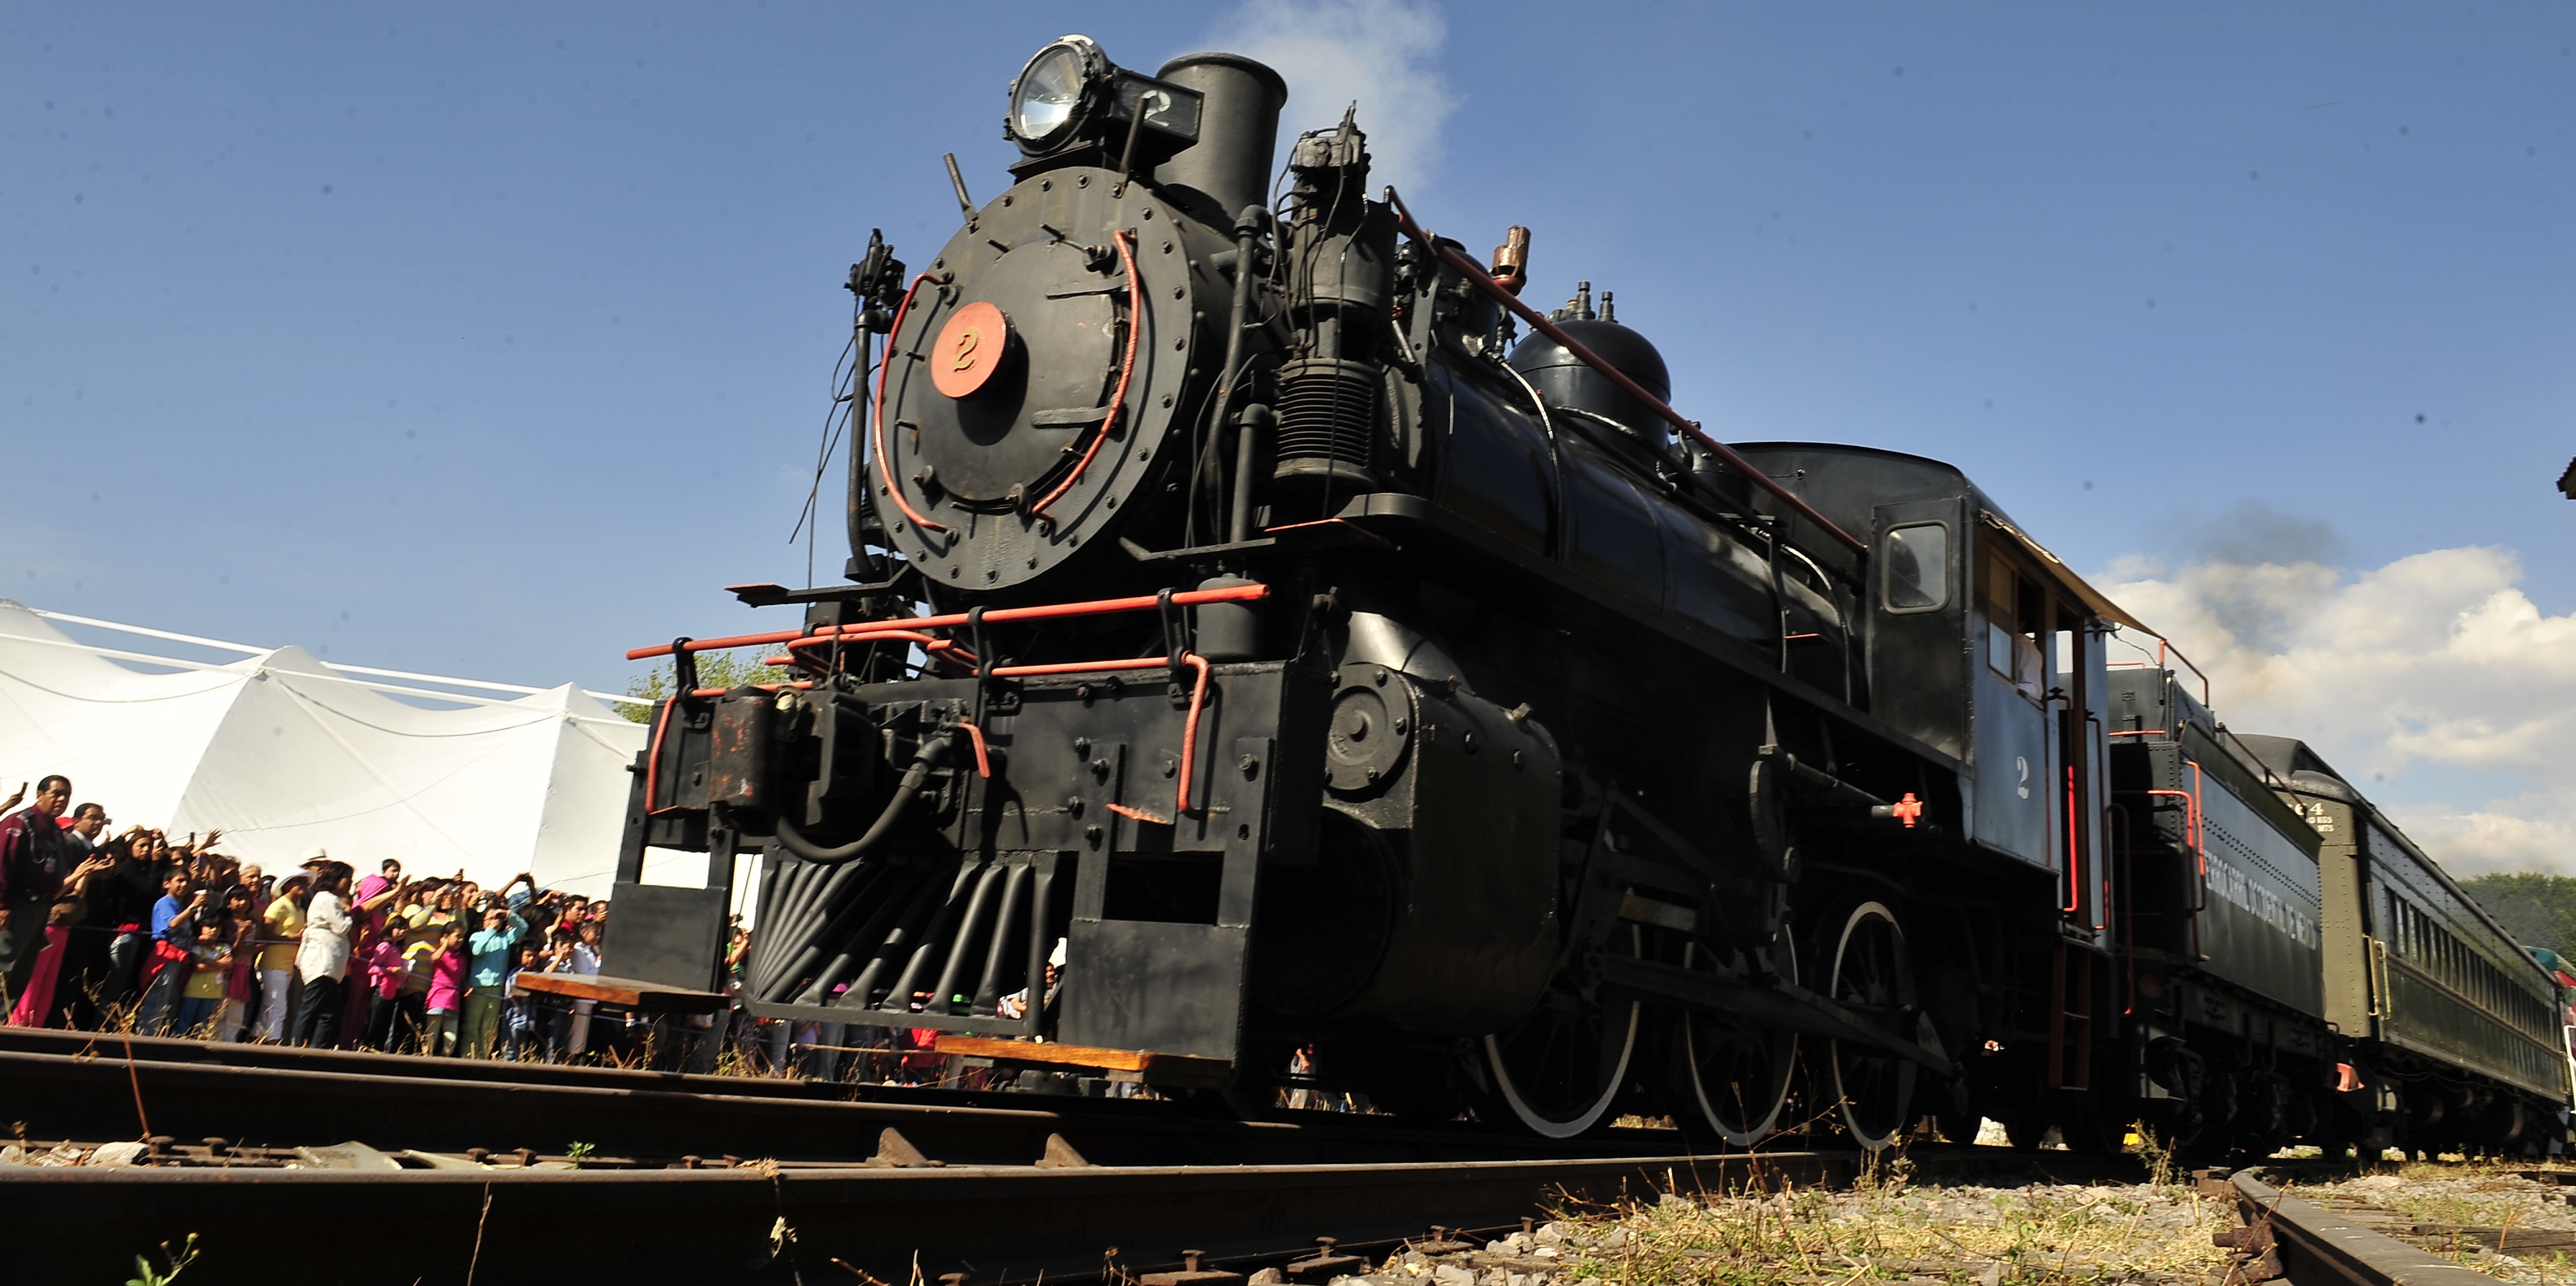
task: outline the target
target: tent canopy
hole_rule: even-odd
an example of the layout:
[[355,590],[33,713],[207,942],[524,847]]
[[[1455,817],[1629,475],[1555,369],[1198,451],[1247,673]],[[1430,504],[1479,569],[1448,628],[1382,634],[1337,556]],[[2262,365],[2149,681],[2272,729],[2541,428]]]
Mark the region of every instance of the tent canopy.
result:
[[[22,605],[0,599],[0,794],[51,772],[72,778],[75,803],[100,802],[116,825],[155,825],[174,836],[221,829],[221,851],[280,873],[317,845],[366,874],[391,857],[415,875],[464,872],[490,887],[526,870],[543,885],[597,896],[608,892],[629,788],[628,769],[646,732],[573,684],[504,700],[401,689],[447,704],[438,709],[386,694],[395,686],[361,679],[291,646],[220,664],[149,658],[80,643]],[[658,854],[660,867],[701,863],[701,870],[654,870],[652,882],[702,883],[704,855]],[[161,668],[151,673],[112,657]]]

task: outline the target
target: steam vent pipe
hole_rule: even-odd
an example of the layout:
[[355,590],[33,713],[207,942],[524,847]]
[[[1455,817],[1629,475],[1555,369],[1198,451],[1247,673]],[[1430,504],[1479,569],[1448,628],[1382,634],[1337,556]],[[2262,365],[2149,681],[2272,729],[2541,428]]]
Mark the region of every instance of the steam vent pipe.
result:
[[1221,226],[1229,226],[1245,205],[1267,207],[1279,118],[1289,95],[1283,78],[1268,66],[1236,54],[1200,53],[1176,57],[1161,68],[1156,76],[1205,95],[1198,140],[1155,170],[1157,183],[1191,189],[1211,199]]

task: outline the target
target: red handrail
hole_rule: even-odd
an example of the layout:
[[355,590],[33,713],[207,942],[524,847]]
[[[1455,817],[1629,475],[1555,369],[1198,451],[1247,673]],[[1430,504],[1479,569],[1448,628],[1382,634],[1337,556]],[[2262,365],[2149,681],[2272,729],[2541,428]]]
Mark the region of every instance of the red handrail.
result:
[[1031,515],[1052,526],[1054,521],[1047,509],[1070,491],[1101,450],[1124,409],[1144,321],[1143,290],[1137,264],[1131,248],[1134,239],[1132,233],[1122,230],[1113,232],[1113,243],[1129,281],[1129,313],[1125,346],[1114,394],[1107,414],[1089,446],[1065,478],[1031,508]]
[[2074,913],[2080,909],[2082,898],[2081,870],[2079,852],[2081,846],[2078,823],[2079,817],[2076,796],[2076,771],[2074,765],[2070,764],[2065,767],[2065,797],[2068,829],[2066,833],[2069,878],[2068,903],[2060,909],[2065,913]]
[[[904,617],[839,626],[687,641],[684,651],[698,652],[787,643],[799,639],[824,638],[864,641],[877,634],[952,627],[971,623],[968,612],[918,617]],[[1157,609],[1162,603],[1160,595],[1143,595],[1124,598],[984,610],[979,619],[986,624]],[[1269,586],[1261,583],[1174,592],[1169,596],[1172,604],[1183,606],[1223,602],[1256,601],[1269,595]],[[673,654],[671,643],[627,651],[628,660],[644,660]]]
[[1724,444],[1707,434],[1696,422],[1688,419],[1502,286],[1470,258],[1449,247],[1440,245],[1414,218],[1391,187],[1386,193],[1404,234],[1434,252],[1472,284],[1644,404],[1683,433],[1853,552],[1864,552],[1866,546]]
[[888,328],[888,354],[880,366],[874,400],[874,454],[886,493],[890,495],[899,510],[919,528],[929,531],[949,531],[947,527],[923,516],[913,509],[903,491],[899,481],[891,472],[892,462],[887,454],[884,408],[885,385],[892,366],[892,347],[919,286],[934,279],[934,273],[924,272],[916,277],[907,289]]

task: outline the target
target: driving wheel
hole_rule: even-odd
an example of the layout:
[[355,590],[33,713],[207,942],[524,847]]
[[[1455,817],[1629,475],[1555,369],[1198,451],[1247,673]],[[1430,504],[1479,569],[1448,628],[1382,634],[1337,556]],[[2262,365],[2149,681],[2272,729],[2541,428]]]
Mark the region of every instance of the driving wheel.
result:
[[[1797,1057],[1798,1039],[1794,1031],[1729,1022],[1696,1009],[1681,1014],[1681,1039],[1677,1053],[1683,1093],[1679,1095],[1682,1123],[1693,1133],[1709,1135],[1732,1147],[1749,1149],[1774,1133],[1787,1100]],[[1769,953],[1780,976],[1794,986],[1799,980],[1795,951],[1784,941]],[[1696,941],[1684,947],[1684,967],[1705,970],[1711,968],[1716,956]]]
[[[1910,1014],[1915,1006],[1915,987],[1907,941],[1890,907],[1872,900],[1852,907],[1830,939],[1829,997],[1866,1021]],[[1875,1151],[1889,1146],[1910,1123],[1913,1091],[1918,1070],[1916,1062],[1870,1047],[1837,1040],[1829,1042],[1830,1085],[1844,1130],[1860,1148]]]
[[[1538,1009],[1521,1023],[1482,1039],[1484,1071],[1500,1108],[1533,1132],[1549,1138],[1571,1138],[1593,1128],[1606,1115],[1625,1083],[1641,1019],[1642,1005],[1633,999],[1588,999],[1563,978],[1547,992]],[[1612,934],[1611,948],[1635,955],[1641,942],[1632,925]]]

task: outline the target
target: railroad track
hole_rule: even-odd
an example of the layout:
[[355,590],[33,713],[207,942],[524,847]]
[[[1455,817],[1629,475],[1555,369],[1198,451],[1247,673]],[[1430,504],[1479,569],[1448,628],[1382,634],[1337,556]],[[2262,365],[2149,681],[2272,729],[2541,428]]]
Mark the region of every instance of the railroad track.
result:
[[695,1159],[766,1158],[789,1164],[848,1164],[876,1157],[890,1145],[948,1165],[1026,1165],[1067,1152],[1100,1165],[1248,1165],[1527,1160],[1689,1155],[1687,1141],[1671,1130],[1623,1130],[1559,1143],[1465,1123],[1423,1123],[1338,1113],[1281,1111],[1247,1121],[1218,1105],[877,1086],[234,1045],[0,1027],[0,1130],[19,1123],[30,1139],[99,1142],[157,1135],[188,1143],[219,1136],[236,1150],[364,1142],[386,1151],[561,1155],[581,1143],[597,1164],[662,1168]]
[[[466,1280],[482,1283],[561,1282],[566,1260],[556,1251],[472,1257],[471,1247],[575,1247],[583,1278],[696,1282],[853,1280],[835,1262],[895,1284],[962,1271],[974,1283],[1098,1280],[1109,1266],[1134,1275],[1177,1268],[1184,1248],[1205,1251],[1212,1267],[1243,1274],[1310,1256],[1325,1236],[1357,1249],[1386,1249],[1436,1223],[1481,1230],[1509,1228],[1552,1207],[1792,1181],[1807,1187],[1849,1179],[1858,1158],[1820,1151],[1689,1159],[1664,1156],[1386,1164],[1226,1166],[738,1166],[726,1169],[553,1169],[505,1158],[440,1158],[438,1169],[284,1169],[171,1148],[191,1164],[51,1169],[0,1166],[0,1211],[45,1235],[16,1241],[12,1269],[32,1281],[121,1281],[135,1254],[197,1234],[201,1256],[188,1281],[273,1280],[279,1247],[303,1244],[314,1228],[387,1228],[386,1238],[315,1279],[358,1283]],[[1955,1169],[1991,1178],[2044,1165],[2048,1159],[1985,1148],[1993,1157],[1918,1158],[1917,1174]]]
[[2202,1182],[2231,1188],[2245,1226],[2234,1235],[2240,1261],[2228,1280],[2249,1284],[2283,1278],[2297,1286],[2494,1286],[2497,1279],[2450,1262],[2312,1203],[2283,1193],[2247,1171]]
[[[578,1233],[585,1272],[655,1281],[851,1280],[834,1260],[896,1283],[964,1271],[976,1282],[1098,1278],[1110,1262],[1135,1273],[1175,1267],[1185,1246],[1236,1272],[1313,1258],[1316,1237],[1385,1249],[1433,1224],[1504,1230],[1551,1204],[1760,1183],[1837,1184],[1859,1167],[1853,1153],[1786,1151],[1751,1157],[1693,1157],[1678,1132],[1632,1129],[1558,1143],[1457,1124],[1429,1126],[1374,1117],[1284,1112],[1248,1122],[1188,1104],[895,1088],[313,1051],[0,1028],[0,1117],[36,1152],[152,1136],[137,1165],[0,1168],[0,1212],[45,1231],[12,1266],[41,1280],[123,1280],[135,1254],[197,1234],[201,1255],[190,1282],[273,1275],[277,1246],[297,1244],[315,1220],[401,1230],[325,1275],[347,1281],[463,1280],[560,1279],[560,1260],[516,1254],[470,1260],[472,1246],[552,1245]],[[1917,1150],[1917,1174],[1969,1178],[2106,1176],[2134,1171],[2133,1160],[1955,1147]]]

